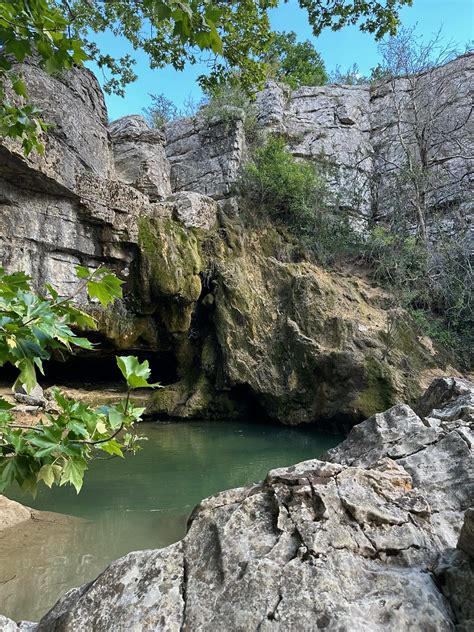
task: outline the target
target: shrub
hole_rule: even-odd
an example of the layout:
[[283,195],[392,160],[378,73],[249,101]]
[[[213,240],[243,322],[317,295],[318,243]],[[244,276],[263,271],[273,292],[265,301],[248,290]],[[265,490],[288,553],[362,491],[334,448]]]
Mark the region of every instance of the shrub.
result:
[[232,122],[243,117],[245,134],[249,144],[254,145],[259,137],[257,119],[257,110],[251,98],[242,87],[237,79],[234,81],[221,84],[209,90],[202,104],[201,114],[207,123],[216,120],[226,123]]
[[150,126],[161,130],[167,123],[174,120],[180,116],[179,110],[175,104],[163,94],[156,95],[150,94],[152,101],[151,107],[143,108],[143,113]]
[[362,257],[365,263],[369,265],[371,276],[390,289],[398,306],[409,309],[422,332],[446,346],[461,353],[469,365],[472,360],[469,356],[469,346],[472,349],[474,325],[473,292],[473,275],[472,264],[465,244],[437,236],[437,245],[427,244],[420,238],[410,233],[406,227],[392,226],[391,230],[386,227],[378,226],[371,231],[362,248]]
[[286,32],[274,33],[268,51],[264,54],[263,59],[268,65],[268,77],[287,84],[294,90],[302,86],[313,86],[324,85],[328,79],[323,60],[310,41],[298,42],[296,32]]
[[362,257],[369,266],[373,277],[379,281],[398,290],[401,305],[409,304],[412,300],[413,286],[418,284],[418,293],[424,292],[418,282],[426,277],[428,266],[428,258],[426,248],[412,235],[407,235],[400,231],[394,232],[383,226],[376,226],[371,230],[362,250]]
[[314,163],[298,161],[286,147],[284,139],[277,137],[270,137],[263,146],[256,149],[252,158],[243,168],[238,185],[238,191],[244,200],[249,211],[263,213],[273,221],[286,228],[310,251],[323,263],[328,263],[335,257],[352,249],[358,240],[347,217],[341,218],[334,213],[335,201],[322,175]]

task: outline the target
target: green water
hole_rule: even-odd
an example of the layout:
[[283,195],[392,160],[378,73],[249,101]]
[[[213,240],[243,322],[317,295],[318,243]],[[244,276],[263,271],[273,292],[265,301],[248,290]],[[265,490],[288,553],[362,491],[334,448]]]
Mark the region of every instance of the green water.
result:
[[141,432],[149,438],[143,445],[143,451],[132,457],[94,462],[87,473],[85,486],[78,497],[72,488],[42,489],[35,500],[16,494],[6,494],[37,509],[67,514],[83,519],[57,524],[53,517],[50,523],[27,524],[0,533],[0,612],[16,620],[24,619],[37,620],[68,589],[93,579],[112,560],[133,550],[164,547],[184,536],[187,518],[194,506],[203,498],[222,490],[261,480],[269,469],[316,457],[340,441],[340,437],[321,434],[308,429],[228,422],[195,422],[181,423],[142,423]]

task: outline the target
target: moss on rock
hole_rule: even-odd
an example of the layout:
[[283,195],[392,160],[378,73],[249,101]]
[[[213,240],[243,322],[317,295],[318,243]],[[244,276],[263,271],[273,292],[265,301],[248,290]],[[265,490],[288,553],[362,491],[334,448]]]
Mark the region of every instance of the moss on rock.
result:
[[185,228],[173,220],[147,217],[140,220],[139,229],[139,242],[142,254],[142,279],[145,286],[141,289],[146,301],[153,303],[161,302],[161,316],[167,330],[173,334],[189,331],[194,305],[201,293],[202,287],[199,273],[204,269],[200,249],[200,243],[195,231]]
[[356,415],[366,418],[378,412],[386,410],[395,404],[398,390],[392,378],[391,372],[387,364],[385,364],[372,356],[367,358],[364,362],[363,368],[365,374],[366,386],[359,393],[354,401],[354,410]]

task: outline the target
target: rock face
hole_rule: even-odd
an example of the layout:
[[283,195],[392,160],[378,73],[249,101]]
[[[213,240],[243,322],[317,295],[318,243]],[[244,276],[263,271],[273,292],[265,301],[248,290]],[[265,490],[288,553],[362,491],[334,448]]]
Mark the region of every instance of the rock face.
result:
[[334,191],[341,195],[340,206],[350,213],[356,225],[364,226],[371,214],[371,183],[373,172],[373,156],[371,140],[370,91],[369,86],[335,86],[303,87],[295,91],[290,92],[271,81],[259,96],[260,120],[263,126],[269,130],[284,135],[288,140],[289,147],[295,156],[313,161],[324,160],[335,167],[329,181]]
[[54,124],[47,137],[44,157],[34,153],[25,159],[20,148],[6,141],[1,147],[0,242],[2,264],[10,270],[22,269],[32,276],[36,284],[41,287],[45,282],[54,282],[61,293],[67,294],[74,290],[78,282],[74,273],[74,266],[81,263],[94,268],[106,260],[117,270],[125,271],[132,258],[133,216],[146,212],[148,201],[139,192],[111,179],[114,172],[110,143],[107,128],[107,117],[102,93],[93,75],[84,69],[58,78],[51,78],[33,64],[25,64],[22,70],[32,99],[43,110],[45,119]]
[[221,199],[229,195],[231,188],[237,177],[240,168],[245,158],[245,137],[242,120],[237,119],[223,122],[216,120],[209,123],[202,117],[181,119],[168,125],[166,129],[166,153],[171,166],[171,186],[174,191],[193,191],[207,195],[217,199]]
[[[54,125],[46,139],[46,154],[24,157],[17,144],[5,140],[0,146],[0,254],[3,267],[29,272],[37,289],[50,282],[65,296],[78,289],[75,267],[78,263],[94,269],[104,263],[125,280],[126,301],[117,303],[112,311],[102,312],[82,294],[77,298],[98,316],[103,353],[110,356],[117,350],[153,357],[158,379],[167,386],[151,397],[147,412],[179,417],[233,417],[256,414],[293,424],[318,421],[346,426],[399,401],[413,401],[429,375],[451,370],[441,350],[419,338],[407,314],[388,314],[386,295],[352,273],[329,272],[304,260],[301,252],[270,225],[258,230],[244,227],[232,188],[247,151],[241,111],[226,112],[223,120],[207,120],[205,114],[172,122],[164,132],[149,129],[141,116],[126,116],[108,126],[103,96],[93,75],[83,68],[60,77],[49,77],[32,62],[21,68],[31,96]],[[273,83],[258,97],[259,121],[265,133],[283,133],[292,151],[301,158],[331,162],[331,185],[340,192],[340,212],[349,212],[361,231],[377,205],[369,180],[384,164],[374,148],[382,149],[384,129],[393,129],[391,99],[400,92],[397,86],[376,92],[366,87],[331,86],[301,89],[292,93]],[[455,103],[447,104],[460,118],[466,97],[464,87]],[[465,56],[456,63],[466,77],[473,56]],[[462,175],[464,162],[459,158],[455,172]],[[453,180],[451,201],[460,198]],[[456,229],[461,239],[464,230],[458,221]],[[348,190],[359,200],[343,198]],[[463,217],[470,215],[464,199]]]
[[293,425],[317,419],[344,422],[344,417],[362,419],[378,410],[382,410],[416,388],[404,365],[407,347],[414,347],[410,365],[428,366],[433,360],[429,351],[415,338],[408,321],[401,319],[393,336],[393,345],[385,336],[388,326],[387,314],[380,306],[384,297],[360,279],[328,271],[307,262],[293,263],[291,259],[278,255],[278,237],[262,230],[260,234],[245,234],[240,247],[235,246],[230,253],[224,250],[222,259],[214,255],[216,287],[214,293],[213,317],[219,353],[220,378],[227,386],[248,385],[271,417]]
[[[474,129],[470,93],[473,81],[474,54],[467,54],[443,66],[421,74],[389,81],[373,86],[340,86],[306,87],[290,92],[271,82],[259,96],[261,124],[266,128],[286,136],[291,150],[296,156],[317,161],[323,159],[335,168],[330,173],[330,183],[340,198],[339,205],[362,230],[368,218],[383,220],[396,213],[416,213],[413,200],[420,196],[426,209],[428,226],[434,238],[440,231],[456,237],[463,235],[469,248],[474,249],[472,189],[472,165]],[[420,165],[424,172],[423,183],[417,181],[414,169],[409,164]]]
[[346,630],[351,631],[414,630],[471,630],[474,622],[472,603],[474,560],[468,534],[472,532],[472,487],[474,480],[472,451],[474,423],[472,413],[446,422],[445,413],[457,406],[464,409],[463,397],[474,394],[474,385],[465,381],[443,378],[436,380],[419,406],[423,408],[436,391],[438,407],[420,418],[407,406],[397,406],[358,425],[341,445],[327,454],[327,461],[314,460],[271,471],[262,483],[221,493],[202,502],[191,515],[187,536],[179,543],[158,551],[138,551],[115,562],[93,582],[68,592],[39,623],[36,631],[123,630],[229,630]]
[[148,195],[151,201],[162,200],[171,194],[170,177],[170,166],[165,154],[164,143],[165,139],[163,134],[158,130],[150,129],[144,118],[140,116],[126,116],[112,123],[109,128],[113,146],[114,160],[117,177],[123,182],[127,183]]

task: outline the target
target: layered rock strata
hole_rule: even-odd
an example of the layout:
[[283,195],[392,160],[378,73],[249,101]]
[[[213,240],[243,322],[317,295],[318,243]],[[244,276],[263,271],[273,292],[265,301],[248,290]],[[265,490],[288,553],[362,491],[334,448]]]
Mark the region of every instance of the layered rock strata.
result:
[[[247,153],[244,124],[237,113],[221,122],[202,115],[173,122],[163,131],[149,129],[141,116],[126,117],[108,125],[103,96],[93,74],[82,68],[58,77],[49,77],[32,62],[22,69],[31,97],[43,110],[45,119],[54,124],[47,136],[44,157],[34,153],[25,158],[18,144],[5,140],[0,147],[0,257],[6,269],[29,272],[37,289],[51,282],[64,296],[77,291],[76,265],[112,267],[125,281],[126,299],[104,314],[95,303],[86,305],[98,316],[103,353],[112,356],[115,350],[148,355],[158,369],[157,378],[168,386],[150,399],[147,412],[179,417],[232,417],[255,414],[294,424],[318,420],[343,427],[399,401],[412,401],[429,376],[448,370],[446,357],[428,340],[419,337],[407,314],[387,312],[388,297],[355,274],[330,272],[304,260],[303,254],[271,225],[259,230],[243,229],[232,187]],[[331,183],[359,181],[348,188],[363,201],[361,208],[341,199],[341,209],[351,213],[361,229],[374,209],[373,188],[366,186],[369,175],[379,168],[373,148],[383,146],[383,126],[393,129],[393,122],[381,120],[392,111],[382,103],[399,93],[397,86],[381,95],[366,87],[328,86],[287,92],[273,83],[259,97],[261,126],[268,132],[284,133],[293,152],[302,159],[315,160],[322,155],[343,174]],[[458,199],[470,179],[459,157],[451,202]],[[472,56],[464,56],[449,66],[468,79]],[[459,119],[465,111],[465,89],[448,105]],[[466,226],[470,215],[464,199],[462,212]],[[456,225],[461,241],[464,228]]]

